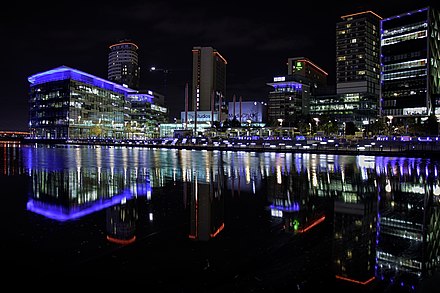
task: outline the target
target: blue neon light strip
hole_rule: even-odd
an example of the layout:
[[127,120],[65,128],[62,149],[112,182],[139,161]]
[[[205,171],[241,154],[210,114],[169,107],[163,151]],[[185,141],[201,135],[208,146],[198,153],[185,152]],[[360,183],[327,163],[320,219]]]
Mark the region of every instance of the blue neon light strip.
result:
[[33,85],[43,84],[49,82],[62,80],[71,79],[88,84],[101,88],[112,91],[120,93],[126,95],[130,93],[136,93],[137,91],[112,82],[95,76],[66,66],[61,66],[54,69],[39,73],[28,77],[28,81]]
[[108,199],[102,199],[95,202],[92,205],[85,208],[81,209],[81,207],[74,207],[70,208],[59,205],[48,204],[31,199],[27,203],[27,210],[44,216],[51,219],[59,221],[64,221],[77,219],[112,206],[120,204],[123,199],[130,200],[133,196],[129,189],[127,189],[122,193],[114,196]]
[[410,15],[414,13],[423,12],[429,9],[427,8],[429,7],[426,7],[424,8],[412,11],[397,15],[383,19],[382,21],[387,21],[397,18],[403,17],[407,15]]
[[292,205],[288,206],[274,205],[270,205],[271,210],[272,209],[284,211],[299,211],[300,209],[300,207],[299,203],[293,203]]

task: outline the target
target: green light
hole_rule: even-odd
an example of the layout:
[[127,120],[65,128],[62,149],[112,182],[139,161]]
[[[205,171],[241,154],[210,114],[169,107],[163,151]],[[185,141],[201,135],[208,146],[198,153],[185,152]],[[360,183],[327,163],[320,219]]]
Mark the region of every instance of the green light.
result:
[[292,224],[293,228],[295,231],[298,230],[299,226],[299,221],[296,219],[292,221]]
[[301,71],[303,67],[303,63],[299,61],[297,61],[295,67],[295,69],[299,71],[300,69]]

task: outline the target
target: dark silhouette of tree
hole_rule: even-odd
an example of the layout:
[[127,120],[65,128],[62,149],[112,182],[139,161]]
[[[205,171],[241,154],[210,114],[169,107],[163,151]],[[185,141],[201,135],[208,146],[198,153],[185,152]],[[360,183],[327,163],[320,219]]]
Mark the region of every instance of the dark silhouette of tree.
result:
[[354,135],[355,133],[355,132],[359,131],[359,130],[354,123],[355,122],[350,121],[348,122],[346,122],[345,133],[347,135]]
[[426,134],[431,135],[438,135],[439,131],[438,132],[439,124],[435,115],[431,115],[428,118],[427,122],[426,120]]

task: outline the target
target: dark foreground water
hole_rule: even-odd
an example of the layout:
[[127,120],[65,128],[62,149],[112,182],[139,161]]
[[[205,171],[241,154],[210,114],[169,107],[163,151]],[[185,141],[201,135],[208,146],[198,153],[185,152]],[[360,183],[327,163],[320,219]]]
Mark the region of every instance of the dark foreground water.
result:
[[3,225],[1,247],[2,280],[20,287],[30,285],[34,288],[55,288],[59,281],[63,290],[81,285],[85,291],[91,283],[102,288],[122,285],[126,289],[142,288],[146,292],[305,292],[333,291],[342,292],[440,292],[440,189],[438,172],[439,162],[428,159],[276,153],[218,152],[137,148],[54,146],[22,146],[3,143],[0,147],[0,177],[2,206],[1,221]]

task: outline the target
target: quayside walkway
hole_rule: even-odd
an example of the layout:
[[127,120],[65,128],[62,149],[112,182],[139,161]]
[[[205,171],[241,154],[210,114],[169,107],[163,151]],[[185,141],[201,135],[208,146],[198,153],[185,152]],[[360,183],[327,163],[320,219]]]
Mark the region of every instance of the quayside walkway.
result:
[[395,139],[369,139],[351,140],[339,139],[317,138],[297,140],[293,139],[241,139],[235,138],[219,140],[215,140],[208,138],[189,138],[185,139],[167,138],[158,139],[138,140],[113,140],[109,139],[62,140],[25,139],[20,142],[24,144],[47,144],[61,146],[97,146],[122,147],[144,147],[153,148],[222,151],[272,152],[289,153],[343,154],[348,155],[398,156],[403,157],[429,157],[431,158],[440,157],[440,139],[434,138],[425,138],[406,141]]

